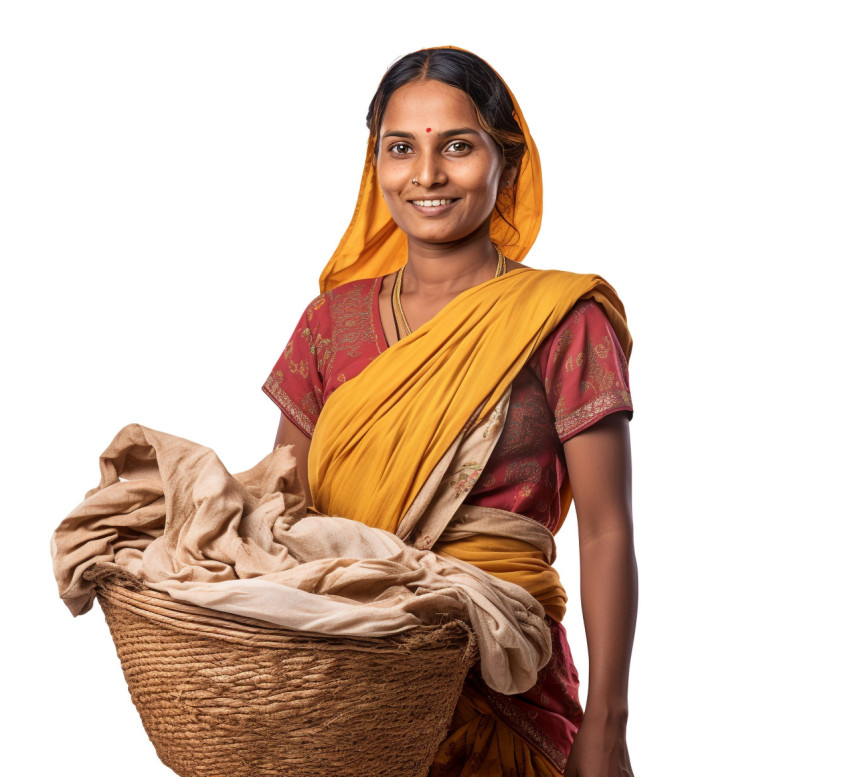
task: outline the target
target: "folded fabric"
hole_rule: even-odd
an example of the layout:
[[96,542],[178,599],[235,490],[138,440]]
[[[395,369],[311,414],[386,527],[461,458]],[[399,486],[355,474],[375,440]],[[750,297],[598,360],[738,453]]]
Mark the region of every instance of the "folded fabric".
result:
[[467,563],[408,545],[395,535],[346,518],[308,515],[291,450],[279,448],[246,472],[231,476],[212,450],[183,439],[132,424],[122,429],[100,459],[101,482],[59,526],[51,539],[54,569],[61,597],[75,616],[91,609],[95,585],[83,576],[96,563],[114,563],[141,579],[147,586],[189,603],[262,620],[291,629],[331,635],[382,636],[458,617],[472,626],[478,640],[483,678],[493,689],[509,695],[530,689],[551,654],[550,636],[541,605],[519,586],[499,580]]

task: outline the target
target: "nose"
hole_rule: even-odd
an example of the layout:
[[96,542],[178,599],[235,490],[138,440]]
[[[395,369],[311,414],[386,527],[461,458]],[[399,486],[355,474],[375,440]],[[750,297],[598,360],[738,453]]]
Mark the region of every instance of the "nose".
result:
[[426,149],[421,152],[413,171],[413,183],[421,187],[428,188],[445,184],[447,177],[443,168],[441,155]]

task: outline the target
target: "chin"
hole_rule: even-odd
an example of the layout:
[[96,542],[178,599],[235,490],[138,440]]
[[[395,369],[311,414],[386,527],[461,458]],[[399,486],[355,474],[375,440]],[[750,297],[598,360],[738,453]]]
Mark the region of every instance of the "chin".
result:
[[400,228],[410,239],[425,243],[444,244],[458,242],[477,232],[478,226],[465,229],[456,225],[442,225],[435,223],[428,225],[424,229],[422,224],[413,225],[396,222]]
[[417,241],[421,243],[428,243],[436,245],[445,244],[449,244],[457,242],[468,236],[468,234],[460,233],[450,233],[432,234],[434,233],[425,234],[413,232],[407,232],[408,239]]

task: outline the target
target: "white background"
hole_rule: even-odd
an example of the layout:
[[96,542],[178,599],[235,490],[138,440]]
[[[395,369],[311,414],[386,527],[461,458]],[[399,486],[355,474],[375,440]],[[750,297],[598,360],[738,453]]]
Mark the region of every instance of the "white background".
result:
[[[4,2],[0,16],[0,247],[2,253],[4,589],[4,759],[19,773],[133,777],[169,774],[145,737],[99,610],[73,620],[57,597],[47,545],[51,531],[98,480],[97,457],[124,424],[135,421],[212,446],[233,472],[246,468],[270,450],[279,413],[259,388],[316,287],[318,275],[350,219],[365,149],[364,115],[376,83],[395,57],[424,46],[451,43],[476,51],[497,68],[517,95],[541,151],[546,192],[545,222],[529,265],[603,274],[625,301],[635,342],[632,365],[636,540],[641,572],[641,608],[633,665],[629,739],[636,775],[839,774],[846,765],[847,695],[847,382],[845,322],[850,166],[848,7],[841,2],[598,2],[316,3],[296,9],[282,2]],[[587,671],[578,593],[575,523],[572,516],[560,536],[559,566],[571,597],[566,626],[583,676]]]

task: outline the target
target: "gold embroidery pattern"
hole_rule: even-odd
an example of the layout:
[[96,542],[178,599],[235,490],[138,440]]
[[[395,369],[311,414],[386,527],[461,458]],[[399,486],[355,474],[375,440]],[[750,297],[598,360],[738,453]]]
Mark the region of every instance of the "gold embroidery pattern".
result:
[[601,360],[612,350],[612,344],[609,335],[604,335],[602,343],[594,344],[588,337],[585,343],[585,351],[581,355],[585,355],[586,365],[583,375],[584,379],[580,382],[580,391],[585,392],[591,390],[595,392],[601,392],[610,389],[614,380],[614,372],[606,369]]
[[556,419],[556,426],[559,437],[565,439],[586,428],[602,417],[618,410],[632,410],[632,403],[631,396],[628,390],[621,388],[603,392],[575,410],[563,416]]
[[543,470],[540,463],[537,460],[529,458],[530,459],[508,460],[505,473],[505,481],[506,485],[516,485],[520,484],[530,486],[540,483],[543,479]]
[[375,340],[373,313],[373,299],[375,282],[370,280],[350,283],[326,293],[330,306],[329,313],[331,320],[331,340],[327,341],[330,351],[328,363],[329,374],[333,372],[333,365],[336,355],[341,351],[351,358],[357,358],[363,352],[364,346],[371,345]]
[[[312,421],[291,398],[287,395],[283,389],[279,379],[273,372],[267,379],[263,387],[264,392],[271,397],[293,422],[306,434],[311,438],[315,427]],[[277,374],[283,375],[278,369]],[[315,396],[313,396],[313,402],[315,402]]]
[[[305,379],[309,374],[309,364],[307,360],[302,360],[296,363],[293,359],[294,344],[292,340],[290,340],[283,352],[284,359],[289,363],[289,368],[291,373],[299,376]],[[283,380],[283,374],[281,370],[276,371],[278,380]],[[305,329],[301,334],[303,339],[306,333],[309,338],[309,329]]]
[[375,318],[374,309],[375,299],[374,299],[376,291],[380,290],[382,280],[381,278],[377,278],[370,288],[368,304],[369,309],[372,313],[369,318],[372,338],[375,344],[376,350],[380,353],[381,349],[375,325]]
[[[559,650],[553,649],[552,659],[541,672],[547,678],[551,678],[560,691],[568,709],[567,717],[574,721],[581,720],[583,713],[582,707],[578,701],[578,678],[574,666],[572,672],[568,671],[565,654]],[[542,692],[541,697],[546,696]],[[545,705],[546,700],[542,699]],[[567,678],[568,682],[563,679]]]
[[[264,385],[264,390],[307,435],[312,436],[316,420],[329,394],[346,380],[342,371],[336,377],[336,382],[325,382],[336,373],[334,363],[340,351],[352,358],[358,358],[365,347],[369,352],[376,337],[372,313],[376,281],[358,281],[320,295],[309,304],[305,312],[302,326],[294,333],[284,350],[279,368],[273,371]],[[300,396],[302,390],[307,389],[299,404],[283,388],[288,385]],[[286,370],[300,380],[290,384]]]
[[[599,341],[591,340],[589,330],[582,343],[576,343],[572,331],[568,328],[571,337],[561,336],[553,354],[561,358],[560,369],[552,381],[546,380],[546,389],[559,396],[555,412],[555,425],[559,438],[563,440],[587,428],[604,416],[619,410],[633,410],[632,401],[627,382],[627,365],[622,350],[609,333],[604,334]],[[579,386],[583,402],[577,407],[566,404],[571,401],[560,390],[566,380],[575,380],[577,376],[570,378],[569,374],[577,370],[581,376]],[[597,304],[584,299],[569,315],[568,323],[571,328]],[[574,352],[566,355],[565,348],[572,343]],[[576,347],[583,347],[579,353],[575,353]]]
[[321,409],[315,395],[315,391],[309,391],[304,397],[301,402],[301,406],[305,413],[311,418],[317,418]]
[[562,773],[566,767],[567,757],[543,731],[532,723],[526,716],[519,711],[509,698],[490,689],[474,672],[470,672],[468,680],[485,698],[495,713],[527,742],[550,761]]

